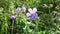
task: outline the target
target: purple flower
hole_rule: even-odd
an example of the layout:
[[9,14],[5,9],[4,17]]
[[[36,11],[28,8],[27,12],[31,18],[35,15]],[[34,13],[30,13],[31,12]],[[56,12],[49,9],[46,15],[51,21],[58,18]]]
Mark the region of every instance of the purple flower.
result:
[[22,9],[18,7],[16,10],[16,11],[18,14],[21,10]]
[[28,11],[30,11],[26,14],[29,18],[30,16],[30,20],[34,20],[34,18],[38,18],[38,14],[35,12],[37,12],[37,8],[32,8],[34,9],[29,8]]
[[26,7],[23,3],[22,9],[25,11],[26,11]]
[[15,16],[11,16],[10,18],[12,21],[15,20]]

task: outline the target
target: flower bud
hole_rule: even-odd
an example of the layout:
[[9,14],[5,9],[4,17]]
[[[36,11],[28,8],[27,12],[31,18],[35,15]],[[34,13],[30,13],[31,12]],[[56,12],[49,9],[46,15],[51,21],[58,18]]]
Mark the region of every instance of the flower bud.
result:
[[15,20],[15,16],[11,16],[10,18],[13,22]]

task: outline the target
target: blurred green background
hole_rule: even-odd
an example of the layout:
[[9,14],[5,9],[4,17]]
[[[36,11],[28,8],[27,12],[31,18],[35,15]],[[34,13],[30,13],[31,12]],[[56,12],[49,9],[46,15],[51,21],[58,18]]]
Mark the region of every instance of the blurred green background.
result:
[[[0,34],[60,34],[60,0],[0,0]],[[28,12],[28,8],[34,8],[35,7],[37,8],[38,11],[37,12],[39,17],[39,19],[35,19],[34,21],[31,21],[28,19],[28,17],[26,17],[26,15],[25,15]],[[24,3],[26,6],[27,9],[25,13],[21,13],[24,14],[24,15],[18,14],[17,16],[16,13],[15,13],[16,11],[15,11],[17,7],[20,7],[21,8]],[[16,16],[16,18],[15,20],[14,23],[12,23],[12,21],[10,20],[10,17],[12,15]],[[12,24],[13,24],[13,30],[12,30]],[[12,12],[12,11],[14,11]],[[12,31],[13,31],[13,32]],[[12,32],[12,33],[11,32]]]

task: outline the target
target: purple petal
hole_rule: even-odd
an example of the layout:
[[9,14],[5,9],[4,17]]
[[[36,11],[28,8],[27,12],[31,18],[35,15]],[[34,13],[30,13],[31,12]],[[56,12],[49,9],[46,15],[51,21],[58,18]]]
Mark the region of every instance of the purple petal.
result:
[[26,16],[28,16],[28,17],[32,15],[29,13],[27,13]]
[[17,10],[15,11],[19,13],[21,9],[21,8],[17,7],[19,8],[15,9]]
[[32,15],[36,16],[34,17],[37,18],[38,18],[38,14],[36,13]]
[[23,3],[22,9],[25,11],[26,11],[26,7]]
[[34,16],[32,15],[30,18],[30,20],[34,20]]

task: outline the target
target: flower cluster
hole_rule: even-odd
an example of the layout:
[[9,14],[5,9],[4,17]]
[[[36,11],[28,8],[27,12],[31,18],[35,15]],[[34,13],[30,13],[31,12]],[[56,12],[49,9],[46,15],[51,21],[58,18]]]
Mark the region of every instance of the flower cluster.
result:
[[[22,10],[21,9],[24,11],[26,11],[26,7],[24,3],[22,6],[22,8],[18,7],[16,9],[16,13],[18,13]],[[11,16],[10,18],[13,22],[15,20],[15,16]]]
[[[28,10],[29,12],[25,14],[29,17],[30,17],[30,20],[35,20],[33,19],[38,18],[37,9],[38,8],[35,8],[31,9],[33,8],[28,8]],[[18,7],[16,10],[16,13],[19,13],[21,10],[21,8]],[[23,3],[22,8],[22,10],[25,11],[26,11],[26,7]],[[11,16],[11,20],[14,20],[16,18],[13,16]]]
[[34,9],[30,8],[27,10],[30,11],[26,14],[29,18],[30,16],[30,20],[34,20],[34,18],[38,18],[38,14],[35,12],[37,12],[37,8],[32,8]]
[[24,3],[22,6],[22,8],[17,7],[16,11],[18,14],[21,10],[22,9],[24,11],[26,11],[26,7]]

